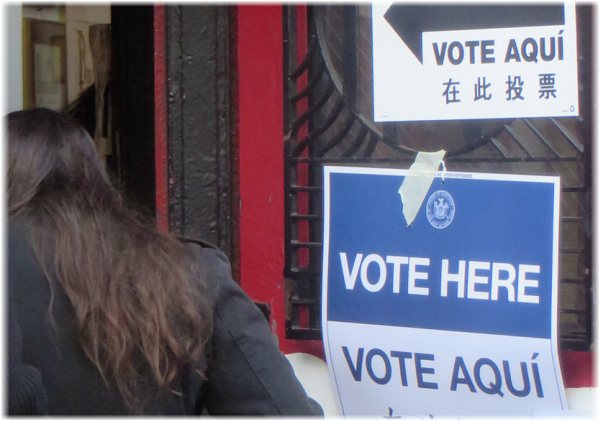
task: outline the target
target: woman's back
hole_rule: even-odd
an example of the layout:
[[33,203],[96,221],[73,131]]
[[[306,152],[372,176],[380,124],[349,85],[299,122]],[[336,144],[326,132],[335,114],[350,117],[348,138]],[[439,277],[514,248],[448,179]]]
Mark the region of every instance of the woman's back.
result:
[[9,147],[8,195],[9,199],[9,304],[22,338],[22,350],[15,350],[23,363],[38,370],[47,393],[49,414],[110,415],[137,413],[170,415],[199,413],[204,407],[213,414],[277,414],[300,415],[319,413],[319,408],[306,397],[290,366],[275,345],[268,325],[260,312],[231,278],[229,264],[223,253],[210,247],[185,244],[173,236],[158,232],[151,222],[141,223],[138,215],[124,206],[120,194],[111,187],[103,165],[88,134],[70,119],[51,110],[37,109],[9,114]]
[[[8,272],[10,305],[14,308],[23,343],[21,358],[22,362],[35,368],[40,371],[48,399],[47,413],[52,415],[124,415],[130,412],[112,378],[108,378],[108,387],[97,368],[84,353],[74,329],[76,323],[73,307],[69,299],[62,289],[51,292],[48,281],[27,240],[29,233],[25,224],[9,220],[8,229],[8,241],[9,263]],[[178,415],[186,413],[180,396],[173,393],[164,393],[159,397],[153,397],[143,412],[150,414]],[[52,299],[52,320],[47,316]],[[173,388],[180,388],[178,380],[173,383]]]

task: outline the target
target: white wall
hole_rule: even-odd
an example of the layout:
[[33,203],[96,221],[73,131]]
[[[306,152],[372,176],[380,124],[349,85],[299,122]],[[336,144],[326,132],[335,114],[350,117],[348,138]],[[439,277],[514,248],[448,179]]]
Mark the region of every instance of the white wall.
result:
[[4,96],[4,108],[3,112],[9,112],[23,109],[23,77],[22,54],[22,31],[21,6],[18,2],[17,4],[6,5],[4,18],[6,23],[6,30],[3,48],[6,52],[3,58],[6,73],[4,83],[5,83]]

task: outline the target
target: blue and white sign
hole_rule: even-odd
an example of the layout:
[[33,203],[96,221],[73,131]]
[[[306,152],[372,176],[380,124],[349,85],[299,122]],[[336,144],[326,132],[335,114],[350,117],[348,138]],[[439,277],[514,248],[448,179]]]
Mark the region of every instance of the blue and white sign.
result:
[[458,173],[438,173],[431,186],[414,221],[408,227],[402,213],[403,203],[398,191],[407,174],[407,170],[327,166],[324,170],[323,315],[324,344],[331,377],[335,384],[340,412],[346,415],[396,417],[533,415],[537,413],[567,410],[557,351],[558,230],[559,226],[560,181],[559,177]]

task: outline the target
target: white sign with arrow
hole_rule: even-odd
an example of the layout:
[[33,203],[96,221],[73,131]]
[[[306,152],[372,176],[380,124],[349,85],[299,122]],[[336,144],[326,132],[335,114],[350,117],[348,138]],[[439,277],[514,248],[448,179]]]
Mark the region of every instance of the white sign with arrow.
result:
[[377,2],[372,5],[373,41],[374,120],[378,122],[541,117],[578,116],[577,41],[574,4],[553,3],[511,4],[428,4]]

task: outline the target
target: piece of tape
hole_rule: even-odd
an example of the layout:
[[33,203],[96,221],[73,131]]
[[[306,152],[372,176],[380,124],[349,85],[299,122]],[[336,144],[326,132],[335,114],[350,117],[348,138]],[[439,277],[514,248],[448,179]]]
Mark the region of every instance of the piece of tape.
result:
[[445,155],[446,150],[441,150],[436,152],[419,152],[409,170],[398,192],[400,194],[403,205],[403,213],[408,227],[413,222],[432,183],[438,169]]

